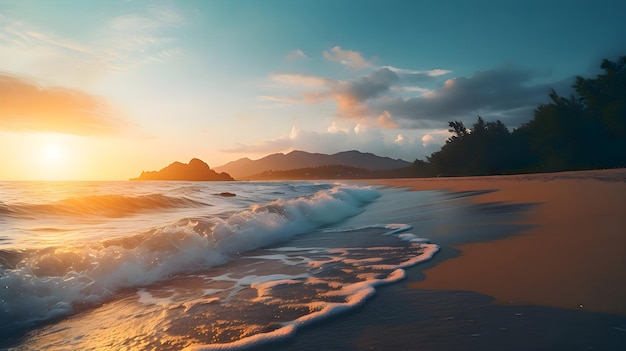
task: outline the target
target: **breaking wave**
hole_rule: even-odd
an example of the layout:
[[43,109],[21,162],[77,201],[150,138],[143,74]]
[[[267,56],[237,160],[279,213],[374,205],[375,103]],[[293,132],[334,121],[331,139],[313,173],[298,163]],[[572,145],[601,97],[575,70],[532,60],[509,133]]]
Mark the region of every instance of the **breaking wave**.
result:
[[[0,326],[0,335],[73,313],[78,309],[102,303],[122,288],[145,286],[168,278],[177,273],[191,272],[215,266],[237,257],[239,253],[288,240],[294,236],[344,220],[361,212],[363,206],[380,196],[378,192],[368,187],[335,186],[312,195],[280,200],[254,206],[242,211],[216,216],[183,218],[169,225],[149,230],[143,233],[93,242],[85,242],[65,247],[59,246],[21,251],[0,251],[0,320],[11,321]],[[161,195],[145,195],[133,197],[118,195],[109,195],[66,199],[47,205],[39,205],[51,212],[65,211],[71,214],[95,213],[113,216],[119,213],[180,206],[206,206],[206,204],[185,198],[174,198]],[[11,206],[12,213],[33,211],[27,207]],[[34,212],[42,213],[41,207]]]

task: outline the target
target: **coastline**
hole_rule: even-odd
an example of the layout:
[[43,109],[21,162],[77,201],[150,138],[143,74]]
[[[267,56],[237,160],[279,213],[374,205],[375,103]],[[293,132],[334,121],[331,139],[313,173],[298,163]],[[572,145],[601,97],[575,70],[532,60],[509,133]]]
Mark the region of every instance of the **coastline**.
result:
[[412,190],[445,190],[451,192],[484,191],[471,197],[470,201],[476,203],[516,203],[537,204],[515,223],[526,226],[519,234],[493,240],[473,242],[452,246],[460,251],[460,255],[443,260],[423,270],[424,276],[408,281],[409,288],[423,290],[470,291],[493,297],[496,303],[502,305],[531,305],[583,310],[626,316],[626,169],[603,170],[500,176],[369,180],[364,183],[400,187],[408,187]]
[[[333,314],[301,327],[295,335],[252,347],[256,350],[298,350],[302,351],[335,350],[556,350],[621,350],[626,342],[626,316],[619,311],[623,267],[623,229],[625,170],[496,177],[421,179],[388,179],[354,183],[379,184],[380,200],[370,202],[360,215],[352,216],[337,224],[339,228],[398,223],[413,227],[400,235],[431,239],[441,250],[430,259],[405,270],[405,279],[377,286],[362,304],[346,313]],[[238,310],[227,308],[222,311],[213,299],[205,300],[207,288],[222,288],[222,284],[206,286],[196,275],[183,274],[165,282],[143,287],[137,292],[132,288],[100,307],[83,311],[7,340],[16,350],[39,349],[46,345],[80,345],[82,338],[122,344],[129,340],[161,343],[181,331],[185,338],[194,336],[196,319],[237,322],[248,311],[271,317],[264,307]],[[342,253],[344,245],[389,250],[385,241],[363,236],[363,230],[347,235],[315,235],[298,237],[296,247],[337,247]],[[259,265],[246,259],[213,268],[207,277],[222,277],[224,272],[240,277],[255,276],[252,267],[268,277],[275,267]],[[238,184],[230,184],[231,188],[208,188],[201,198],[211,197],[214,207],[220,201],[230,204],[242,198],[222,199],[217,189],[244,194]],[[560,304],[559,296],[589,297],[580,293],[576,283],[581,283],[591,295],[582,307]],[[195,309],[162,307],[181,305],[173,299],[200,293]],[[335,206],[322,205],[323,217],[339,210]],[[592,267],[580,279],[577,263]],[[127,184],[129,188],[111,189],[111,193],[129,193],[135,184]],[[288,277],[303,272],[290,269],[278,271]],[[518,243],[522,238],[536,238],[525,246]],[[250,193],[267,194],[266,189],[251,189]],[[585,225],[594,226],[595,234],[589,235]],[[615,286],[606,282],[607,277],[617,278]],[[511,284],[521,297],[511,297]],[[291,184],[277,184],[280,189],[290,189]],[[557,304],[542,295],[557,296]],[[340,268],[335,260],[330,260],[332,269]],[[136,324],[144,315],[150,322]],[[176,327],[171,335],[163,326]],[[606,303],[608,309],[598,305],[596,299]],[[567,281],[567,277],[579,278],[581,282]],[[197,184],[192,184],[193,193],[199,191]],[[549,281],[542,283],[533,273]],[[123,337],[134,333],[138,336],[131,339]],[[319,260],[314,249],[312,259]],[[122,338],[113,342],[113,334]],[[129,325],[143,326],[136,330]],[[409,188],[426,191],[413,192]]]

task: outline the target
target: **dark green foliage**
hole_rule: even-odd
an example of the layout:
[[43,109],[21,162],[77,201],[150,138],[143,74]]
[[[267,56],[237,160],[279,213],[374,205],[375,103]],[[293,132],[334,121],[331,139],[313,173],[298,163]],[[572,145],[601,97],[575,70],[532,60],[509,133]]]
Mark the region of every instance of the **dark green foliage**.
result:
[[454,140],[462,138],[468,134],[468,130],[467,129],[461,121],[452,121],[450,122],[449,123],[449,127],[448,131],[453,134],[447,141],[448,143]]
[[616,63],[605,59],[600,67],[605,71],[590,80],[579,76],[573,86],[576,93],[567,98],[559,96],[554,90],[550,95],[551,103],[540,105],[536,110],[534,118],[521,128],[527,135],[530,150],[539,161],[537,165],[540,169],[548,171],[556,170],[583,169],[626,166],[626,56],[622,56]]
[[478,116],[477,121],[469,131],[459,121],[450,122],[450,130],[453,134],[446,142],[442,149],[432,154],[428,159],[435,174],[444,176],[453,175],[466,175],[501,174],[511,167],[511,157],[509,147],[512,138],[508,129],[501,121],[485,122],[482,117]]

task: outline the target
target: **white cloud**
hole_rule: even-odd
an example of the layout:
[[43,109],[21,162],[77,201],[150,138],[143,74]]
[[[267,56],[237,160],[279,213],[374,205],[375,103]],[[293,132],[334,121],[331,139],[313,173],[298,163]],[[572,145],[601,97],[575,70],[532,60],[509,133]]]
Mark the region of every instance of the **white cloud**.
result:
[[418,75],[423,75],[431,77],[436,77],[448,74],[452,72],[451,70],[436,69],[426,70],[416,70],[399,68],[392,66],[383,66],[380,68],[386,68],[394,72],[399,74]]
[[[99,45],[103,47],[98,49],[105,52],[105,56],[110,68],[122,70],[139,62],[151,60],[160,60],[176,52],[181,52],[181,48],[171,49],[176,40],[166,34],[167,29],[183,24],[183,18],[173,10],[162,8],[152,8],[146,13],[121,15],[109,21],[107,38]],[[163,52],[168,53],[163,56]]]
[[293,140],[297,139],[299,131],[295,126],[294,127],[293,126],[289,135],[289,139]]
[[390,88],[391,91],[398,92],[417,93],[422,96],[427,96],[433,93],[432,89],[425,88],[417,86],[395,86]]
[[295,74],[275,74],[270,77],[275,81],[286,84],[293,85],[303,86],[308,87],[324,87],[332,85],[338,82],[332,79],[319,77],[311,75]]
[[340,46],[336,46],[328,51],[324,51],[323,56],[326,60],[334,62],[338,62],[352,68],[359,69],[369,67],[372,65],[366,60],[362,56],[360,52],[349,50],[343,50]]
[[306,59],[309,57],[300,49],[296,49],[289,52],[289,53],[286,57],[287,60],[290,61],[294,61],[300,59]]
[[272,96],[257,96],[257,100],[268,103],[267,105],[263,105],[262,108],[272,108],[292,106],[301,103],[298,99],[288,97]]
[[336,121],[332,121],[331,126],[330,125],[327,129],[328,133],[334,134],[335,133],[341,132],[346,133],[351,129],[347,128],[343,128],[339,127],[337,122]]
[[427,133],[422,136],[421,140],[423,148],[431,149],[435,149],[444,144],[447,139],[449,138],[450,134],[449,130],[443,129],[433,130],[427,131]]
[[61,35],[38,24],[30,23],[0,15],[0,55],[3,59],[3,70],[28,74],[38,77],[46,77],[56,84],[74,86],[99,76],[104,72],[123,71],[142,63],[150,61],[163,61],[180,54],[182,50],[176,46],[176,40],[167,34],[168,30],[183,23],[183,18],[174,11],[166,8],[150,8],[141,13],[130,13],[106,20],[97,37],[93,37],[89,40],[79,40]]
[[422,145],[425,147],[429,144],[433,142],[434,139],[432,135],[428,134],[427,134],[423,136],[421,140],[422,141]]
[[362,133],[367,131],[367,126],[360,123],[356,123],[358,124],[353,128],[354,133],[357,134]]

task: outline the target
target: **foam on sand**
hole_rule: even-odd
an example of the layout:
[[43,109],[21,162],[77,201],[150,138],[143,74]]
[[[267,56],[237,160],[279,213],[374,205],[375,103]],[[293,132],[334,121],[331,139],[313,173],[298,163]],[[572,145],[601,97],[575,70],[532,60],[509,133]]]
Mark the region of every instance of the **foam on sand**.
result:
[[[228,276],[215,277],[214,279],[237,281],[234,291],[241,291],[246,286],[256,291],[256,297],[246,302],[240,301],[242,311],[257,304],[263,304],[264,308],[293,311],[293,317],[275,322],[275,328],[267,331],[260,331],[231,342],[219,342],[211,344],[198,344],[189,346],[186,350],[241,350],[291,337],[296,333],[299,328],[353,309],[361,305],[375,294],[377,286],[396,282],[405,278],[405,268],[430,259],[438,250],[438,245],[411,242],[406,246],[357,247],[329,249],[317,248],[278,248],[271,250],[269,254],[249,257],[260,260],[272,260],[292,262],[289,257],[308,257],[297,262],[309,268],[306,273],[290,275],[246,276],[235,278]],[[374,228],[396,230],[400,228],[407,230],[411,226],[399,225],[374,225]],[[282,254],[271,254],[272,250]],[[248,303],[254,304],[247,308]]]

